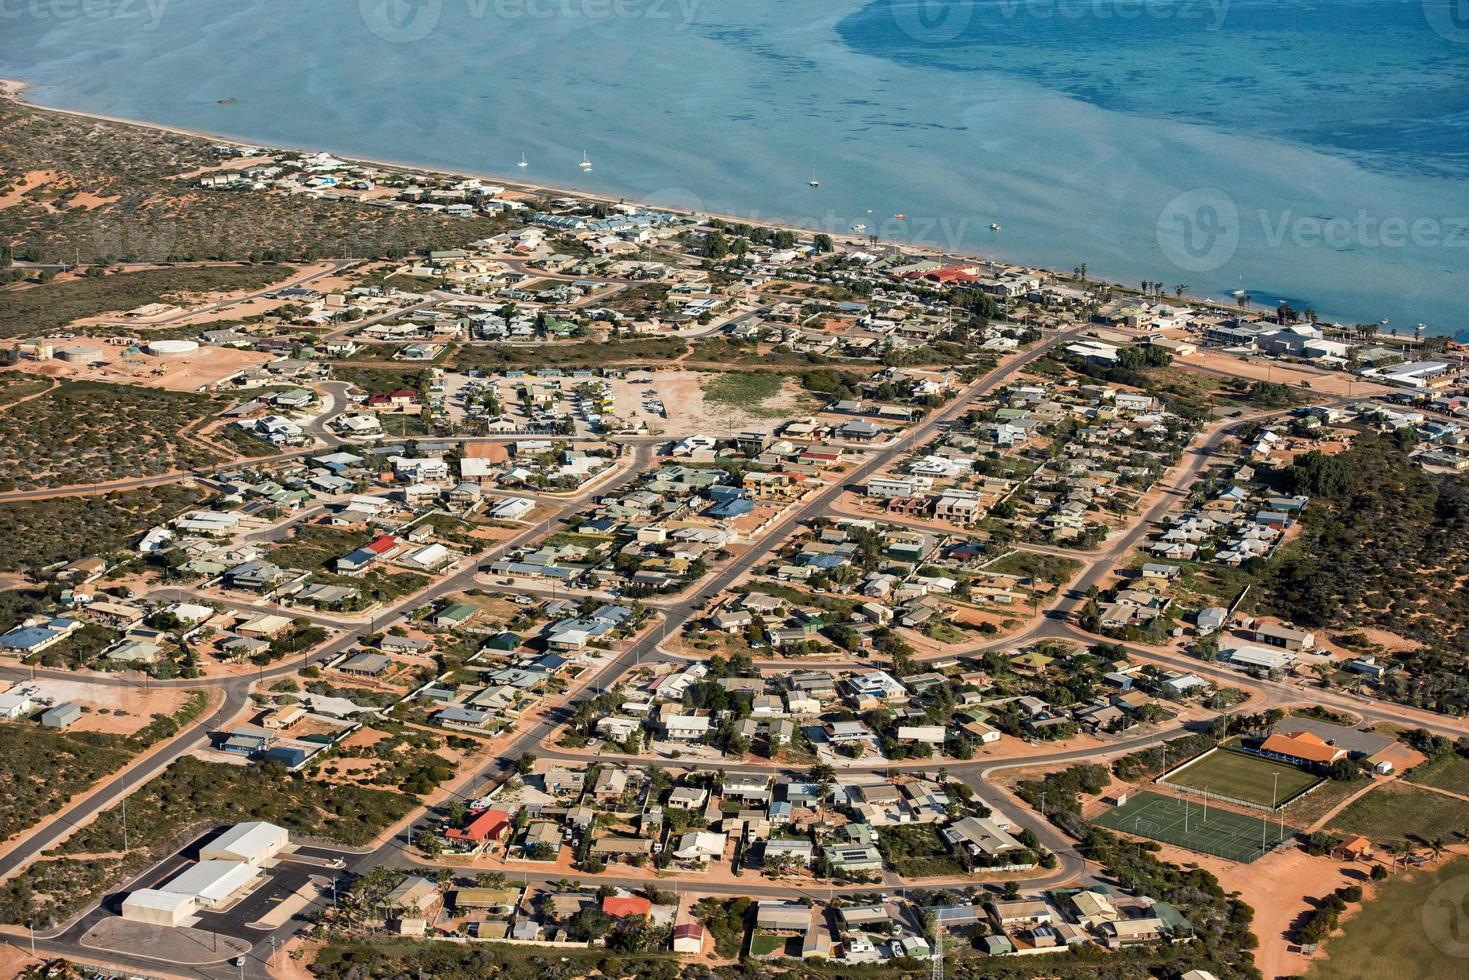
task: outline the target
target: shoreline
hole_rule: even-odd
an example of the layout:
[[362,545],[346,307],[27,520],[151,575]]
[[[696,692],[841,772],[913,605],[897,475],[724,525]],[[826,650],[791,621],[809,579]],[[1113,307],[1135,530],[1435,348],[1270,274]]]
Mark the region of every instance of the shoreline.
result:
[[[34,84],[20,79],[0,79],[0,98],[7,98],[36,110],[132,128],[196,138],[227,145],[297,152],[325,152],[345,162],[394,172],[489,180],[502,185],[509,191],[573,196],[601,203],[635,205],[682,215],[708,218],[806,234],[826,233],[834,242],[880,253],[894,253],[917,258],[945,258],[986,263],[1043,274],[1045,278],[1076,282],[1074,275],[1054,268],[1024,264],[998,257],[892,240],[871,244],[866,236],[815,229],[768,219],[762,220],[716,211],[697,211],[560,185],[540,184],[498,174],[401,161],[338,154],[322,145],[306,146],[261,143],[189,127],[131,119],[106,114],[44,105],[24,98]],[[1148,301],[1270,318],[1273,308],[1252,301],[1243,306],[1228,299],[1186,294],[1174,297],[1166,294]],[[1084,281],[1109,286],[1128,296],[1143,298],[1139,291],[1119,281],[1092,274]],[[1327,326],[1351,327],[1348,322],[1321,318]]]
[[39,111],[145,130],[195,138],[225,145],[305,153],[324,152],[345,162],[400,173],[489,180],[505,186],[507,191],[572,196],[607,204],[630,204],[687,216],[713,218],[729,222],[809,234],[826,233],[834,240],[880,251],[898,251],[906,255],[925,256],[939,255],[987,262],[1059,275],[1054,271],[975,254],[945,251],[934,247],[899,241],[884,241],[873,247],[862,235],[810,229],[797,225],[709,210],[692,211],[680,206],[651,203],[626,196],[619,196],[563,185],[543,184],[501,174],[379,158],[370,158],[338,153],[322,145],[309,146],[258,142],[199,129],[114,116],[106,114],[44,105],[24,98],[24,93],[33,87],[30,82],[0,78],[0,96]]

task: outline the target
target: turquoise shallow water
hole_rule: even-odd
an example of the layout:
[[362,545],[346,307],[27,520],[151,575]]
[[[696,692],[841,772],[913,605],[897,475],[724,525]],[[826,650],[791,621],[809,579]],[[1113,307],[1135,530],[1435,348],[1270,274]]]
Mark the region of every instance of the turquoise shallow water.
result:
[[[0,1],[0,76],[30,80],[36,102],[203,129],[248,139],[450,167],[843,231],[860,222],[882,235],[1060,268],[1079,266],[1129,283],[1149,279],[1221,296],[1237,289],[1314,308],[1329,317],[1454,333],[1469,326],[1463,301],[1469,249],[1469,20],[1456,5],[1385,0],[804,0],[235,0],[95,0],[74,9],[64,0]],[[595,165],[589,174],[575,166],[585,150]]]

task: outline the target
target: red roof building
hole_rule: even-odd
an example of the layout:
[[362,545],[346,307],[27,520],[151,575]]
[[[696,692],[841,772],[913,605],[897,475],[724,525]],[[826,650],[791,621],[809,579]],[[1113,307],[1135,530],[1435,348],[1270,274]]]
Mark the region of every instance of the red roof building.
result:
[[907,274],[909,278],[925,280],[941,284],[954,283],[975,283],[981,278],[981,270],[974,266],[955,265],[931,270],[918,270]]
[[1260,746],[1261,752],[1291,760],[1319,766],[1328,766],[1348,755],[1346,750],[1329,744],[1319,737],[1308,731],[1280,734],[1271,734]]
[[693,922],[678,925],[674,928],[672,938],[674,952],[700,954],[703,950],[705,931],[701,924]]
[[510,817],[503,811],[490,809],[477,812],[464,828],[451,828],[445,832],[445,837],[450,840],[476,844],[499,840],[510,826]]
[[418,397],[416,392],[408,389],[400,389],[387,394],[378,393],[370,395],[365,402],[368,407],[380,407],[389,406],[397,408],[412,407],[418,403]]
[[607,896],[602,903],[602,911],[611,917],[619,919],[632,916],[647,916],[651,910],[653,904],[646,898],[638,896]]
[[397,548],[399,543],[393,535],[389,534],[385,534],[380,536],[365,546],[365,550],[369,551],[379,556],[386,554]]

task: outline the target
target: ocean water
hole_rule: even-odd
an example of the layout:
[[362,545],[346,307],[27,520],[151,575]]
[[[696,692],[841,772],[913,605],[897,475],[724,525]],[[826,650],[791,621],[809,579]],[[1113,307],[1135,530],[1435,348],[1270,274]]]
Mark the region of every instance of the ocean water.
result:
[[1288,300],[1333,319],[1452,334],[1465,329],[1469,236],[1469,12],[1459,0],[456,0],[21,0],[0,6],[0,76],[31,81],[34,102],[200,129],[262,142],[425,164],[843,232],[859,224],[882,237],[1092,274],[1134,284],[1144,279],[1224,298],[1241,289],[1260,301]]

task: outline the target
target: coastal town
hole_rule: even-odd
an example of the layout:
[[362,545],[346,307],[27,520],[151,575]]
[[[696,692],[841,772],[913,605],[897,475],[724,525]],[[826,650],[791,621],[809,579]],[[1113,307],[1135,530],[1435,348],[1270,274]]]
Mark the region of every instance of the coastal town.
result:
[[[757,226],[727,218],[308,152],[178,137],[158,184],[202,207],[284,210],[427,231],[384,247],[56,259],[42,220],[107,206],[82,169],[5,169],[0,189],[0,408],[0,740],[12,788],[0,810],[0,962],[13,975],[326,977],[419,975],[698,976],[1153,976],[1181,980],[1314,976],[1458,870],[1469,850],[1469,730],[1461,581],[1469,569],[1469,357],[1447,337],[1320,321],[1310,310],[1200,301],[1182,284],[1121,285],[833,231]],[[1443,946],[1425,924],[1424,963]]]

